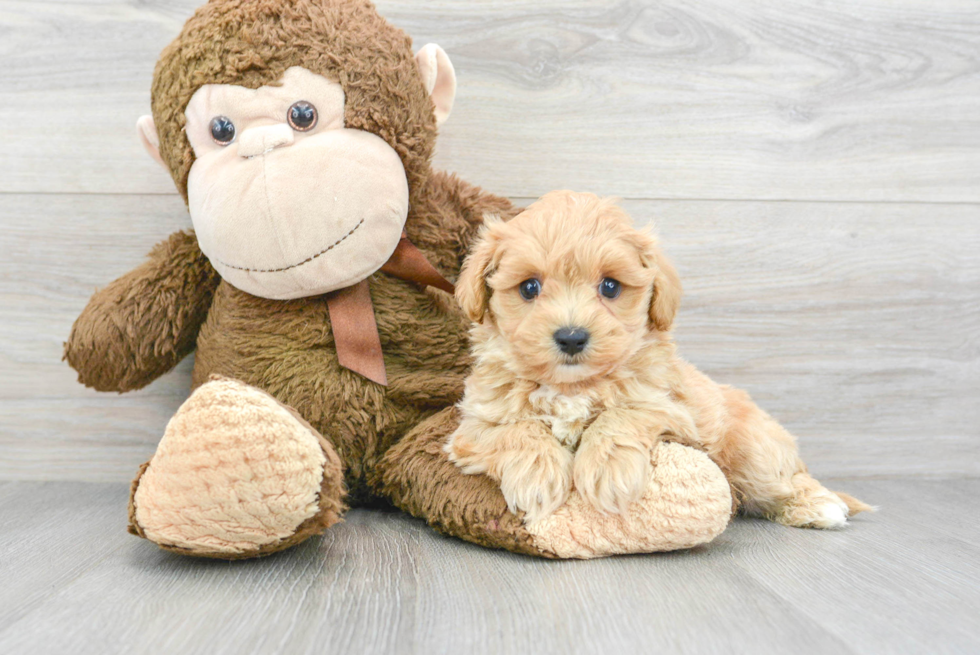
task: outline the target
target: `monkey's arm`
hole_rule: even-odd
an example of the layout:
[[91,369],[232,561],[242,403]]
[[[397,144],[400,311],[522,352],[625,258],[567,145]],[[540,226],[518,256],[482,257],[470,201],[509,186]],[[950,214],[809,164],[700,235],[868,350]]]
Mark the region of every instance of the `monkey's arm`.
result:
[[414,242],[421,247],[428,246],[432,253],[440,252],[444,243],[452,243],[452,254],[445,258],[437,256],[433,263],[442,270],[453,275],[457,274],[476,234],[487,215],[495,215],[507,221],[523,209],[516,207],[506,198],[492,194],[451,174],[436,170],[432,179],[432,200],[437,210],[432,212],[433,224],[420,227],[418,234],[410,234]]
[[78,373],[80,382],[99,391],[128,391],[142,388],[169,370],[194,349],[197,333],[207,314],[219,277],[199,248],[193,231],[180,231],[154,247],[145,263],[96,292],[75,323],[64,349],[64,358]]
[[496,215],[506,220],[520,212],[522,208],[515,207],[509,199],[491,193],[477,186],[471,184],[453,175],[443,173],[442,178],[447,199],[471,228],[480,228],[487,214]]

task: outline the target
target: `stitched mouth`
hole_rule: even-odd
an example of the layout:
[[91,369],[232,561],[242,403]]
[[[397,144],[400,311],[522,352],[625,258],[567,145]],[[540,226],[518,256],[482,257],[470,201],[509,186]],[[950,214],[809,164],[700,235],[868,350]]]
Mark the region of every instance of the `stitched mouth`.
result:
[[308,263],[325,254],[339,245],[357,231],[364,223],[363,217],[349,232],[333,243],[322,250],[300,262],[287,266],[271,269],[256,269],[228,264],[219,260],[221,265],[231,269],[249,272],[267,273],[288,271]]

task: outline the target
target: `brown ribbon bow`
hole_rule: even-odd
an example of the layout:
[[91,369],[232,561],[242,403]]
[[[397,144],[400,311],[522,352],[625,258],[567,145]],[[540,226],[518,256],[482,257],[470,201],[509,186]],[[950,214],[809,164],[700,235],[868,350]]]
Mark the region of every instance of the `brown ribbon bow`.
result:
[[[327,295],[327,303],[338,359],[340,365],[386,387],[387,378],[380,339],[367,279],[356,284]],[[454,286],[440,274],[419,249],[409,241],[404,232],[393,254],[379,270],[404,280],[441,289],[449,293],[454,293]]]

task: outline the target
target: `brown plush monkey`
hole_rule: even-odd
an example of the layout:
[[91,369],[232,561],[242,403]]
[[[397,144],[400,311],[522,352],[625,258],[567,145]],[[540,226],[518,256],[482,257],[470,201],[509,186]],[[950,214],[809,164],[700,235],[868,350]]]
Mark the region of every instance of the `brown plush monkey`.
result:
[[444,289],[457,274],[475,230],[487,214],[514,215],[510,202],[429,167],[438,125],[451,111],[456,78],[444,51],[430,44],[413,56],[409,37],[383,20],[369,2],[356,0],[214,0],[198,10],[159,59],[152,88],[152,116],[139,119],[138,131],[149,152],[169,170],[189,209],[196,232],[178,232],[152,250],[147,262],[95,294],[75,324],[64,353],[84,384],[100,390],[125,392],[147,385],[196,348],[192,395],[172,419],[154,457],[139,470],[130,503],[130,530],[176,553],[229,559],[267,554],[297,543],[338,521],[345,506],[386,498],[445,532],[489,546],[546,556],[584,557],[619,552],[686,547],[709,540],[724,528],[731,506],[727,482],[704,455],[676,445],[662,448],[655,481],[660,503],[631,522],[603,518],[591,537],[581,535],[596,517],[572,503],[535,532],[509,513],[497,487],[483,476],[465,476],[446,460],[440,446],[454,427],[467,364],[467,322]]

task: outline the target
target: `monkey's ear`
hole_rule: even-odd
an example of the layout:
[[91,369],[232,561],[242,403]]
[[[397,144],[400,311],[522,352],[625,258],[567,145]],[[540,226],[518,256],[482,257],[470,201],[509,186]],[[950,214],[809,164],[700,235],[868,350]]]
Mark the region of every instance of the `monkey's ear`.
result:
[[501,222],[496,216],[487,216],[478,240],[473,246],[470,253],[465,260],[455,286],[455,296],[461,308],[468,318],[475,322],[482,322],[489,310],[489,301],[490,291],[487,284],[487,276],[491,274],[498,245],[498,238],[492,231],[493,226]]
[[426,45],[418,51],[415,57],[427,92],[433,100],[437,125],[441,125],[448,117],[452,109],[456,91],[456,78],[453,66],[448,56],[440,46],[431,43]]
[[144,147],[151,157],[166,169],[168,168],[161,156],[159,150],[159,139],[153,117],[149,115],[144,115],[139,118],[136,125],[139,138]]

